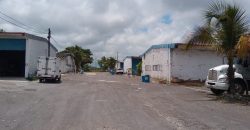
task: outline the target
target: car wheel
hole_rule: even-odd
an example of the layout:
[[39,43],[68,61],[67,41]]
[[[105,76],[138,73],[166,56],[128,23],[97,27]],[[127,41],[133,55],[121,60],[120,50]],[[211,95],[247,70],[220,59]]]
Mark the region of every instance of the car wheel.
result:
[[224,90],[215,89],[211,88],[210,90],[216,95],[220,95],[224,93]]

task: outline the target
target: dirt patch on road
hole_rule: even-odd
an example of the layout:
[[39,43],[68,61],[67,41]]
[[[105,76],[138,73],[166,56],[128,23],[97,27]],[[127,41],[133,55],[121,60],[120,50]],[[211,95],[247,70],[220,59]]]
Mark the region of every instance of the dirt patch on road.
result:
[[248,107],[250,104],[250,96],[248,95],[242,95],[244,96],[238,95],[233,95],[225,93],[226,94],[223,94],[222,96],[218,96],[217,95],[216,100],[226,103],[235,104],[247,105]]
[[37,89],[24,89],[24,91],[37,91]]
[[174,83],[174,84],[187,86],[190,87],[203,87],[204,86],[204,82],[196,81],[185,81],[178,83]]

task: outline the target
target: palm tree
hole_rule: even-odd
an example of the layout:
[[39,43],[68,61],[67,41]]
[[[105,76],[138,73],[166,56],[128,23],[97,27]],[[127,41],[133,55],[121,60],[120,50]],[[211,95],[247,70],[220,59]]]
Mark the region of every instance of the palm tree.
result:
[[234,76],[233,61],[235,54],[237,54],[236,47],[240,40],[241,36],[246,34],[248,31],[248,23],[246,19],[245,12],[243,9],[238,6],[234,4],[234,5],[223,2],[214,2],[209,5],[209,9],[205,11],[204,17],[206,21],[206,22],[203,26],[199,27],[196,28],[191,38],[189,39],[187,48],[192,47],[192,45],[197,44],[202,44],[211,45],[216,48],[217,52],[224,54],[227,58],[228,62],[228,70],[227,75],[230,91],[233,94],[235,94]]

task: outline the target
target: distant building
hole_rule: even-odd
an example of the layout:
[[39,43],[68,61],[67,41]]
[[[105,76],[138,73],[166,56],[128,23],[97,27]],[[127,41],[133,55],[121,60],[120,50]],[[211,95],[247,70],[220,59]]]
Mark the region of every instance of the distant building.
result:
[[[38,57],[41,56],[47,56],[48,54],[48,43],[47,39],[33,35],[25,33],[13,32],[0,32],[0,77],[29,77],[27,76],[36,74],[37,68]],[[58,51],[52,44],[50,50],[51,57],[55,56]]]
[[119,61],[117,61],[115,67],[117,69],[123,69],[124,67],[124,63]]
[[127,56],[123,61],[124,65],[124,69],[123,67],[124,73],[131,73],[133,75],[137,75],[137,66],[141,61],[141,57],[131,56]]
[[64,73],[75,72],[76,67],[75,65],[74,56],[72,54],[68,53],[58,53],[57,56],[59,59],[60,63],[60,67],[61,73]]
[[215,66],[223,64],[223,56],[220,56],[216,54],[215,50],[214,50],[209,46],[205,46],[197,45],[192,48],[189,50],[185,50],[185,44],[176,43],[172,43],[170,44],[166,44],[154,45],[149,48],[142,56],[142,62],[143,60],[142,67],[143,75],[149,75],[153,78],[155,78],[169,81],[184,80],[205,80],[209,69]]

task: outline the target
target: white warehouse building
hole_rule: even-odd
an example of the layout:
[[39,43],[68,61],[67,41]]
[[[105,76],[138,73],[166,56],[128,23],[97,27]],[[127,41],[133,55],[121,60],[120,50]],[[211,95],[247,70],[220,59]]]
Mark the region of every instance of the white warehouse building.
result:
[[124,73],[131,73],[133,75],[138,75],[137,70],[137,66],[141,61],[141,57],[133,56],[128,56],[123,60],[124,66],[123,64],[123,69]]
[[[37,68],[38,57],[41,56],[47,56],[48,54],[48,43],[47,39],[33,35],[25,33],[9,32],[1,32],[0,35],[0,77],[25,77],[27,78],[28,76],[36,74]],[[50,56],[55,57],[58,51],[52,44],[50,50]]]
[[170,81],[192,81],[197,80],[201,81],[205,80],[209,69],[218,65],[224,64],[223,63],[223,56],[217,55],[215,51],[209,46],[203,46],[197,45],[192,48],[188,50],[185,49],[185,44],[176,43],[172,43],[170,44],[166,44],[154,45],[149,48],[142,56],[142,70],[143,75],[149,75],[153,78]]
[[76,69],[75,62],[73,54],[67,53],[59,53],[57,54],[57,58],[59,58],[60,63],[60,67],[61,73],[63,73],[76,72]]

